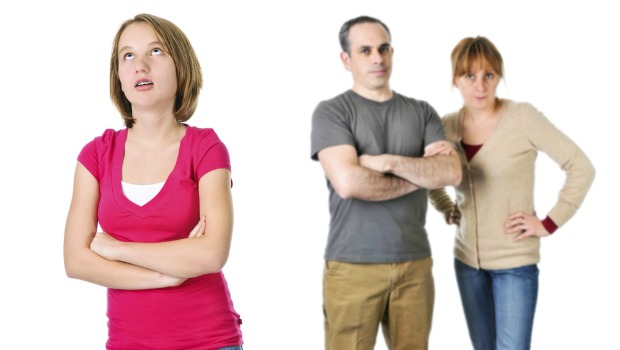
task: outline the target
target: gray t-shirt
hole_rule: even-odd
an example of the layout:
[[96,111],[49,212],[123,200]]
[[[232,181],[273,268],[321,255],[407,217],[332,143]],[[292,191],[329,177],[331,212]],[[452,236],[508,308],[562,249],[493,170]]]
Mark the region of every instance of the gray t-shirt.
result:
[[[394,154],[413,157],[422,157],[426,146],[434,142],[446,139],[438,113],[427,103],[395,93],[391,99],[381,103],[366,99],[350,90],[334,98],[320,103],[312,115],[311,158],[318,161],[318,152],[325,148],[338,145],[353,145],[359,155]],[[344,200],[336,193],[331,183],[327,181],[329,192],[329,208],[331,216],[329,234],[324,259],[358,263],[388,263],[410,261],[429,257],[431,253],[425,226],[427,206],[427,190],[421,189],[395,199],[377,202],[354,199]]]

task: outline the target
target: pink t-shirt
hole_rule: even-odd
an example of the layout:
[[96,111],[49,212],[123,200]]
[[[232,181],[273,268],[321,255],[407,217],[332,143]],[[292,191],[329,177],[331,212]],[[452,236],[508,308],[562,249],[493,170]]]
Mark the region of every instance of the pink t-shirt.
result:
[[[181,142],[177,162],[161,190],[153,199],[141,207],[123,196],[121,181],[122,168],[127,129],[118,131],[108,130],[85,146],[77,158],[100,183],[100,200],[98,208],[98,221],[103,231],[122,241],[141,242],[159,242],[186,238],[199,220],[199,198],[198,183],[200,178],[209,171],[220,168],[231,169],[228,150],[212,129],[203,129],[187,126],[186,133]],[[108,289],[108,334],[107,349],[158,349],[209,350],[243,344],[240,327],[241,319],[234,309],[226,281],[222,272],[191,278],[178,287],[144,290],[128,290]]]

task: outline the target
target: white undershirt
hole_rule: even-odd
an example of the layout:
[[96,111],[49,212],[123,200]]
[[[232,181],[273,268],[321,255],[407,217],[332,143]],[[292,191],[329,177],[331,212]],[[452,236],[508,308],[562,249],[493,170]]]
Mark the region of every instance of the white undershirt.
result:
[[165,183],[166,182],[159,182],[161,183],[142,185],[132,184],[122,181],[121,180],[122,186],[123,194],[131,201],[137,205],[142,206],[147,203],[155,197],[160,191]]

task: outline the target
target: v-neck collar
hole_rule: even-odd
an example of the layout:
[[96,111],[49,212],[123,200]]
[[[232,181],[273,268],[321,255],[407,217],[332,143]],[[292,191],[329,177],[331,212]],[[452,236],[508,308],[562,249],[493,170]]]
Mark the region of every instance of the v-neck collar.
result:
[[174,166],[158,194],[145,204],[141,206],[131,201],[123,194],[122,185],[122,167],[124,158],[128,129],[121,130],[116,138],[112,162],[112,170],[111,183],[114,199],[119,206],[141,218],[146,217],[158,209],[162,204],[167,202],[178,186],[179,180],[186,157],[180,156],[186,153],[187,141],[191,128],[186,125],[186,131],[180,142],[177,158]]
[[[486,153],[484,150],[490,148],[489,144],[493,143],[495,138],[497,138],[496,134],[498,129],[502,127],[503,122],[506,111],[511,105],[511,101],[505,99],[501,99],[502,103],[498,112],[498,119],[495,126],[486,141],[480,145],[480,148],[473,157],[468,161],[466,156],[465,159],[470,164],[480,157],[479,155],[482,153]],[[459,147],[463,148],[460,144],[463,142],[464,126],[464,120],[465,114],[464,110],[459,112],[458,119],[458,141]]]

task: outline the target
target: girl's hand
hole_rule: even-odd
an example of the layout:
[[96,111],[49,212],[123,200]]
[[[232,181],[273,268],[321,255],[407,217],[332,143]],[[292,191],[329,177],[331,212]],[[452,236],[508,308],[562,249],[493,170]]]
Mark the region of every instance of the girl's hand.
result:
[[90,245],[90,249],[102,257],[108,260],[117,260],[117,249],[124,243],[103,232],[98,232],[94,237]]
[[533,215],[520,212],[511,214],[505,224],[506,234],[516,234],[513,241],[517,242],[527,237],[533,236],[544,237],[551,235],[546,230],[539,219]]
[[190,233],[188,237],[188,238],[192,238],[204,236],[206,227],[206,217],[202,216],[199,222]]
[[180,285],[188,279],[186,278],[181,278],[164,275],[162,275],[162,279],[163,277],[165,281],[164,284],[167,287],[175,287]]

